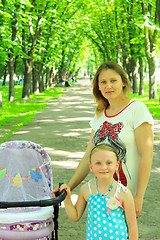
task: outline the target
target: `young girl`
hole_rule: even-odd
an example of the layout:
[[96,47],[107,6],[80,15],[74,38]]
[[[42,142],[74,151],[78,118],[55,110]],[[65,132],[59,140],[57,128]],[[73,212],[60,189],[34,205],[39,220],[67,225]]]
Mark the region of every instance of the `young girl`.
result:
[[86,236],[86,240],[102,240],[106,239],[125,240],[127,239],[132,240],[138,240],[138,233],[135,209],[134,201],[131,192],[119,182],[116,182],[113,177],[114,173],[118,170],[118,157],[115,149],[111,145],[105,144],[96,145],[91,151],[89,167],[91,172],[95,175],[95,179],[90,181],[82,186],[80,190],[77,202],[74,207],[71,201],[71,195],[70,188],[64,183],[60,188],[60,192],[63,188],[67,191],[67,195],[65,201],[64,201],[66,212],[71,221],[75,222],[80,219],[88,203],[87,231]]

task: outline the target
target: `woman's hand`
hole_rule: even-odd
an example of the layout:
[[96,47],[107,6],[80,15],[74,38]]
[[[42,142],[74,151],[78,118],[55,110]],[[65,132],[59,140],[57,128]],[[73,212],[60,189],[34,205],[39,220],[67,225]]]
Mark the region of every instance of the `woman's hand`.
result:
[[54,188],[56,189],[53,189],[52,193],[52,197],[55,198],[57,193],[58,193],[59,189],[58,188]]
[[140,214],[142,209],[143,203],[143,197],[141,197],[137,195],[134,197],[135,206],[136,214],[137,218]]

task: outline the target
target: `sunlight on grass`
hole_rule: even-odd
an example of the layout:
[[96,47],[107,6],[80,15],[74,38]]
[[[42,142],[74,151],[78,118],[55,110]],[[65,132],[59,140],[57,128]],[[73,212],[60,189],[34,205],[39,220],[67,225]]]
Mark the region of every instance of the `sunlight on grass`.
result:
[[0,131],[0,137],[1,135],[0,143],[6,141],[8,137],[12,135],[13,133],[24,125],[31,121],[35,116],[36,113],[41,110],[47,105],[50,100],[57,98],[62,95],[65,88],[55,87],[48,90],[46,90],[42,93],[38,94],[31,94],[28,100],[23,100],[22,97],[22,86],[15,86],[15,102],[12,103],[8,102],[8,98],[9,86],[1,86],[2,100],[2,108],[0,108],[0,118],[1,116],[0,126],[1,130]]
[[54,87],[54,88],[49,89],[44,91],[44,92],[38,94],[34,94],[30,95],[30,99],[37,100],[46,100],[44,101],[48,100],[55,99],[59,97],[61,95],[62,95],[65,88]]
[[149,88],[148,81],[145,81],[144,86],[145,91],[143,96],[138,95],[138,93],[131,93],[130,96],[132,99],[137,99],[137,100],[145,103],[153,117],[159,119],[160,119],[160,82],[158,82],[157,87],[158,91],[157,89],[157,99],[149,99]]

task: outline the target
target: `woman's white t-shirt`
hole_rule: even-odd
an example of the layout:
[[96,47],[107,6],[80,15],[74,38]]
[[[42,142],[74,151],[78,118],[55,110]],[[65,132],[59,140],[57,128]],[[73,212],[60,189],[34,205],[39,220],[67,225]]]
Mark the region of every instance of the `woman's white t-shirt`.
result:
[[106,116],[106,110],[102,113],[100,117],[94,116],[94,118],[90,121],[90,125],[95,132],[95,134],[92,141],[94,145],[104,142],[113,145],[119,152],[120,159],[122,163],[122,168],[126,178],[127,183],[126,184],[131,191],[134,197],[137,189],[138,178],[139,162],[140,158],[138,152],[135,139],[135,129],[145,122],[149,123],[149,124],[153,125],[153,119],[148,109],[144,103],[133,100],[131,100],[129,104],[121,111],[117,114],[113,116]]

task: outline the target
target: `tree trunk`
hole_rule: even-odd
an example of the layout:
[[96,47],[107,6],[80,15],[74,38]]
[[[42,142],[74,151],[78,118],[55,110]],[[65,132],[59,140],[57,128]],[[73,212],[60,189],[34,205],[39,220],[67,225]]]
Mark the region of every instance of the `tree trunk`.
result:
[[43,74],[43,64],[39,62],[38,64],[39,72],[39,91],[42,92],[44,91],[44,87]]
[[39,62],[34,62],[33,73],[33,92],[37,94],[39,94],[39,92],[43,92],[44,90],[43,74],[43,64]]
[[24,82],[23,89],[22,98],[27,99],[32,92],[32,84],[31,80],[32,76],[33,62],[33,56],[35,47],[36,45],[38,35],[39,37],[41,23],[43,19],[43,18],[38,19],[37,26],[36,31],[35,29],[35,34],[33,34],[33,25],[32,20],[30,17],[29,24],[30,33],[31,45],[29,52],[26,47],[26,32],[24,27],[22,30],[22,49],[24,53],[28,56],[28,59],[23,59],[25,67]]
[[130,60],[130,73],[131,81],[132,89],[133,93],[138,93],[137,81],[136,70],[136,61],[134,57],[132,56]]
[[[155,65],[156,46],[157,30],[157,29],[154,30],[149,28],[149,27],[144,26],[145,44],[145,50],[148,63],[149,69],[149,99],[156,99],[157,97],[157,86],[155,74]],[[142,11],[145,17],[148,13],[151,15],[151,13],[148,9],[148,12],[147,9],[146,4],[142,2]]]
[[157,84],[155,74],[155,43],[152,39],[151,41],[151,37],[149,37],[148,32],[146,28],[147,27],[143,27],[145,28],[145,49],[148,63],[149,69],[149,99],[156,99],[157,97]]
[[[15,68],[16,64],[14,67],[14,61],[15,61],[13,57],[14,53],[14,44],[13,47],[10,48],[10,52],[11,52],[9,55],[9,100],[10,102],[14,102],[14,82]],[[16,38],[17,30],[18,29],[17,26],[17,16],[16,11],[14,11],[12,23],[12,37],[11,35],[12,42],[14,42]],[[15,7],[18,8],[19,6],[20,5],[16,4]]]
[[156,3],[157,14],[156,12],[157,16],[155,17],[157,17],[157,21],[159,25],[160,28],[160,0],[157,0]]
[[13,55],[11,54],[9,54],[9,100],[10,102],[14,102],[14,62]]
[[157,83],[155,75],[155,62],[154,55],[153,57],[149,57],[148,59],[149,71],[149,99],[157,99]]
[[24,76],[24,80],[23,89],[22,98],[27,99],[32,91],[31,88],[32,86],[31,85],[32,69],[32,59],[24,59],[25,71]]
[[[51,70],[50,70],[50,85],[51,87],[54,85],[55,82],[58,83],[59,78],[57,78],[57,75],[54,75],[54,72],[53,72],[53,67],[51,68]],[[57,80],[56,79],[57,79]]]
[[8,69],[6,64],[5,68],[3,80],[2,86],[5,86],[7,76],[8,72]]
[[36,63],[34,63],[34,66],[32,71],[33,83],[33,93],[38,94],[39,94],[39,80],[38,82],[39,78],[39,74],[38,71],[36,67]]
[[139,57],[139,72],[140,80],[139,91],[139,95],[143,95],[144,93],[144,82],[143,67],[143,61],[142,57]]
[[47,63],[46,70],[46,89],[50,89],[49,88],[51,84],[49,83],[51,82],[50,73],[49,65]]
[[2,95],[0,90],[0,108],[2,108]]

